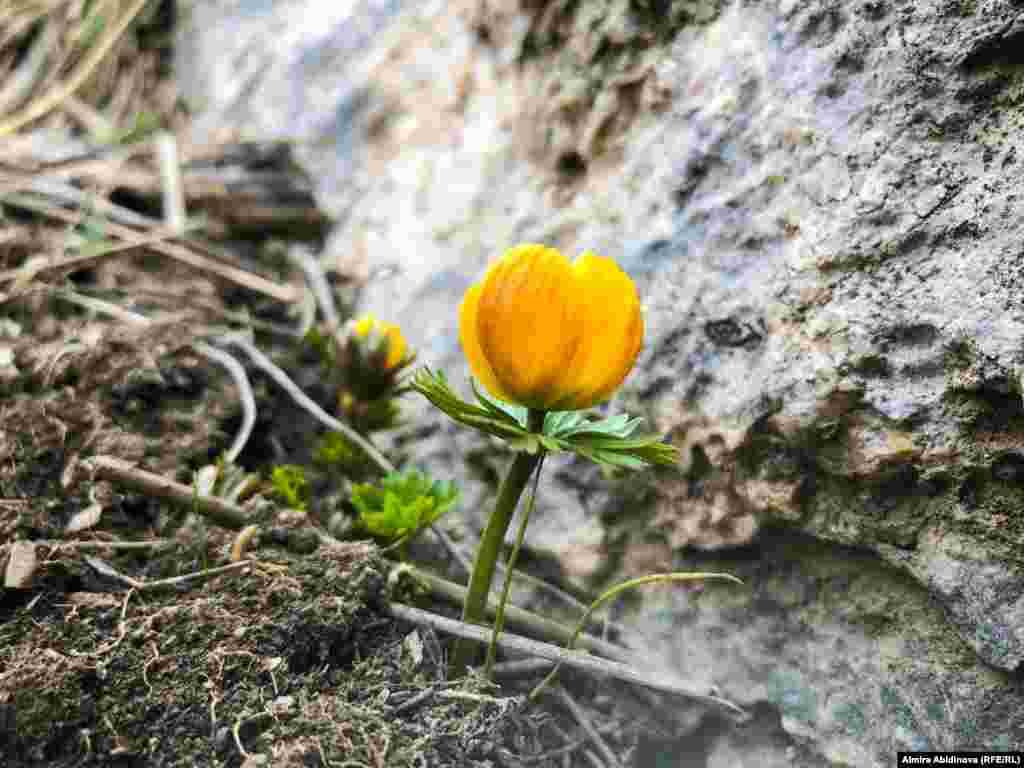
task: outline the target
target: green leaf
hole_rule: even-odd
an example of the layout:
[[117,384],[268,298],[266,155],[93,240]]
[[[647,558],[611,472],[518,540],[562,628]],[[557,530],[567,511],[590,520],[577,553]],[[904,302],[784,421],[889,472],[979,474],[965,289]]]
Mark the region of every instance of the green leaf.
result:
[[676,447],[663,443],[658,435],[635,435],[643,420],[622,413],[603,419],[591,419],[585,412],[571,411],[546,413],[542,434],[530,433],[527,428],[529,411],[521,406],[505,403],[484,393],[471,378],[471,384],[478,404],[472,404],[461,399],[450,387],[442,373],[434,374],[429,368],[420,368],[412,378],[409,388],[420,393],[457,422],[508,441],[513,449],[533,453],[541,449],[551,452],[573,452],[604,465],[636,469],[652,464],[673,465],[679,460]]
[[489,396],[483,390],[478,388],[475,380],[471,378],[470,381],[474,394],[479,402],[491,413],[499,417],[503,415],[509,416],[519,425],[525,429],[528,423],[528,409],[522,406],[511,404]]
[[523,437],[529,434],[513,415],[492,403],[473,405],[463,400],[452,391],[443,376],[435,376],[429,368],[424,367],[416,372],[409,384],[409,388],[421,394],[455,421],[493,435],[507,439]]
[[612,451],[608,451],[594,450],[580,447],[577,451],[578,454],[583,455],[596,463],[607,466],[619,467],[636,470],[642,469],[646,466],[646,462],[641,459],[626,453],[619,453]]
[[546,415],[544,426],[544,431],[546,435],[555,436],[561,436],[569,432],[577,427],[581,424],[587,423],[586,414],[578,411],[564,411],[560,412],[551,412]]
[[[558,431],[554,433],[559,437],[566,438],[577,436],[604,435],[620,438],[628,438],[639,426],[644,419],[637,417],[631,418],[628,414],[620,414],[601,420],[590,421],[582,418],[574,423],[568,423]],[[546,422],[545,428],[546,433],[553,434],[548,430]]]
[[271,475],[271,483],[274,493],[286,504],[293,509],[305,510],[308,499],[308,487],[303,467],[294,465],[280,465],[273,468]]
[[361,526],[373,536],[394,540],[417,532],[435,521],[456,503],[460,494],[454,482],[432,481],[429,476],[413,468],[403,473],[390,473],[383,478],[379,485],[367,484],[353,484],[351,502],[359,513]]

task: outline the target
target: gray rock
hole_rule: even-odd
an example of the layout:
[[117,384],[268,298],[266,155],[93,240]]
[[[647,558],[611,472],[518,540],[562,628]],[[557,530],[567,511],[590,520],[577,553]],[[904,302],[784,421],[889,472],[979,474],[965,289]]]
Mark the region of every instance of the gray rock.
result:
[[701,593],[664,592],[648,600],[634,622],[651,654],[704,683],[717,684],[757,714],[752,729],[735,729],[715,744],[708,765],[752,765],[751,754],[763,749],[769,765],[815,765],[884,766],[893,764],[895,751],[1011,748],[1018,743],[1024,720],[1017,688],[1004,673],[978,665],[975,651],[950,630],[942,609],[928,598],[927,590],[866,552],[841,548],[775,528],[760,535],[756,558],[706,557],[678,561],[682,567],[730,571],[742,577],[747,587],[709,586]]
[[[554,461],[529,532],[530,544],[561,556],[571,576],[586,577],[616,563],[632,574],[655,534],[681,552],[749,545],[746,558],[720,561],[746,579],[749,592],[716,588],[673,608],[675,637],[661,657],[757,709],[762,737],[722,736],[709,750],[709,765],[749,758],[778,734],[777,764],[810,753],[813,765],[887,765],[897,748],[1024,747],[1018,672],[1024,653],[1024,578],[1021,570],[1024,416],[1020,380],[1024,355],[1024,256],[1018,147],[1024,143],[1021,9],[1009,0],[915,2],[786,0],[757,4],[553,0],[543,4],[443,2],[358,5],[353,29],[327,3],[295,2],[271,8],[196,6],[196,41],[181,49],[198,74],[185,89],[201,97],[210,126],[278,131],[318,140],[302,154],[338,224],[325,257],[329,265],[367,277],[362,307],[401,324],[423,361],[464,383],[455,312],[464,290],[505,247],[528,240],[613,256],[638,281],[647,325],[645,351],[612,408],[645,413],[683,449],[685,476],[642,474],[615,485],[580,462]],[[480,522],[504,459],[491,444],[409,402],[411,426],[394,444],[439,475],[455,474],[465,486],[468,518]],[[245,35],[212,37],[218,24],[238,25]]]

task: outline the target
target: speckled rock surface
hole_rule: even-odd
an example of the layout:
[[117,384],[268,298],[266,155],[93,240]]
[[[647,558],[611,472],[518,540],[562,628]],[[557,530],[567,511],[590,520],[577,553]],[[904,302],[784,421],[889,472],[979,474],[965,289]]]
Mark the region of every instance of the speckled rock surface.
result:
[[[763,748],[790,764],[882,766],[899,747],[1024,747],[1020,669],[1024,654],[1024,404],[1024,223],[1018,146],[1024,146],[1024,9],[1010,0],[696,2],[467,2],[404,4],[364,3],[349,9],[372,44],[365,52],[329,2],[196,7],[197,29],[237,23],[253,35],[181,48],[199,73],[226,61],[223,79],[249,84],[221,90],[195,82],[207,126],[306,134],[319,141],[300,151],[338,225],[324,258],[331,267],[367,277],[363,307],[399,322],[424,361],[461,379],[455,308],[464,290],[503,249],[520,241],[544,241],[574,253],[586,248],[615,257],[639,282],[648,328],[644,353],[613,407],[646,413],[683,448],[685,477],[639,475],[612,490],[596,469],[556,462],[529,533],[533,546],[554,550],[577,578],[599,571],[614,551],[626,573],[698,550],[744,547],[741,560],[722,560],[751,585],[741,596],[716,588],[673,608],[685,659],[665,645],[664,662],[708,678],[757,709],[760,737],[723,736],[709,741],[708,765],[731,765]],[[468,517],[477,519],[502,463],[488,443],[435,419],[396,439],[416,460],[464,481]],[[812,541],[788,546],[784,530],[798,530]]]
[[645,643],[674,668],[722,686],[756,714],[754,730],[740,729],[720,740],[708,765],[748,765],[731,757],[759,751],[779,755],[767,765],[810,765],[883,766],[894,764],[894,752],[981,748],[1008,748],[1019,743],[1022,718],[1019,695],[1003,673],[978,664],[975,652],[950,631],[942,609],[919,584],[863,551],[838,547],[778,529],[763,530],[756,555],[680,558],[677,566],[725,569],[742,577],[749,589],[710,587],[697,595],[666,591],[649,597],[637,621],[644,631]]

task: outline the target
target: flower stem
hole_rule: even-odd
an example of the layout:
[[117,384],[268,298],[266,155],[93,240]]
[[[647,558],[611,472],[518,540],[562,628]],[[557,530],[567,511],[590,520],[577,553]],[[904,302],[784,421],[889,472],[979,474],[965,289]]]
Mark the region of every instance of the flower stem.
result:
[[[477,551],[463,608],[462,619],[465,623],[484,624],[486,605],[500,552],[520,498],[536,466],[544,453],[540,448],[536,454],[521,452],[515,456],[502,483],[496,503],[485,528]],[[452,654],[450,671],[453,677],[460,677],[475,658],[477,647],[470,641],[462,639],[456,641]],[[530,409],[528,427],[531,432],[541,432],[545,413]]]
[[506,564],[506,572],[501,594],[495,613],[491,641],[488,647],[485,661],[484,672],[485,678],[491,679],[496,656],[498,638],[503,630],[504,626],[505,610],[514,573],[515,564],[524,539],[526,528],[535,505],[540,476],[542,470],[545,454],[542,448],[533,477],[533,485],[527,506],[521,517],[514,545]]

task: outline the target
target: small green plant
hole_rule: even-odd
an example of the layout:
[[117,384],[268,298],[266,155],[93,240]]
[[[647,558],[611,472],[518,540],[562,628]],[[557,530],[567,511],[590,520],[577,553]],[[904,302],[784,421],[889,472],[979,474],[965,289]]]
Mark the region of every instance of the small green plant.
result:
[[326,468],[347,468],[360,462],[362,458],[362,452],[355,446],[342,434],[338,432],[327,432],[319,438],[313,451],[313,461]]
[[407,539],[435,521],[456,503],[459,497],[459,490],[453,482],[432,481],[429,476],[414,469],[401,473],[391,473],[385,476],[379,485],[369,484],[355,484],[352,488],[351,500],[359,514],[360,524],[366,532],[375,537],[391,540]]
[[296,465],[281,465],[273,468],[271,475],[271,484],[273,493],[291,508],[303,511],[307,508],[308,496],[308,485],[304,469]]

